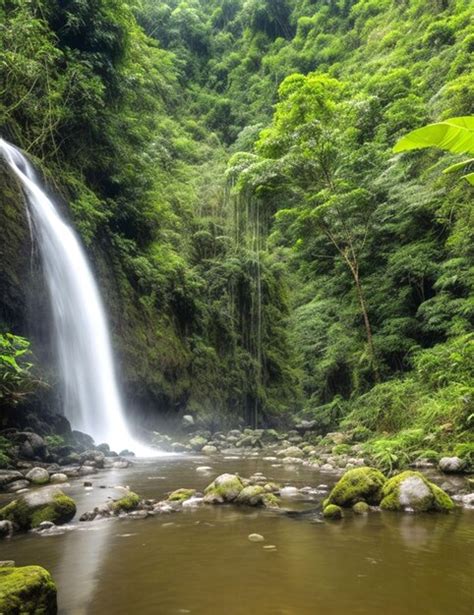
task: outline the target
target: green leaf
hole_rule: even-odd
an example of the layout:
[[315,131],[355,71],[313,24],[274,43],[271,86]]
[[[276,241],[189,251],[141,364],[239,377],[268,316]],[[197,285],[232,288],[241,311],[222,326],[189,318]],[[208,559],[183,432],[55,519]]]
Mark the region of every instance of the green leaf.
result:
[[474,164],[474,158],[471,158],[451,165],[444,170],[443,173],[446,174],[452,173],[464,168],[468,165],[473,164]]
[[436,147],[453,153],[462,154],[468,153],[474,155],[474,116],[463,116],[465,117],[452,118],[440,123],[431,124],[408,133],[405,137],[401,138],[394,147],[393,151],[397,153],[405,151],[430,147]]
[[462,176],[462,179],[464,179],[469,183],[474,186],[474,172],[466,175]]

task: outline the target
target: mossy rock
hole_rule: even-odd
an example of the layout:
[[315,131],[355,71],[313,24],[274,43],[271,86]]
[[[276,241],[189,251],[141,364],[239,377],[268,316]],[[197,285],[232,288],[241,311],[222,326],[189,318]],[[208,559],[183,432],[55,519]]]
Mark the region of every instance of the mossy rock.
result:
[[360,501],[361,502],[356,502],[352,507],[352,509],[355,514],[362,515],[366,514],[370,511],[370,507],[369,506],[366,502]]
[[0,568],[0,614],[5,615],[13,614],[30,615],[55,615],[57,611],[57,596],[56,587],[49,572],[39,566],[28,566],[26,567],[10,567]]
[[378,505],[382,497],[382,489],[387,479],[379,470],[367,467],[362,467],[349,470],[345,473],[334,487],[327,500],[327,504],[334,504],[338,506],[347,507],[353,506],[357,502],[364,501],[373,505]]
[[133,511],[137,509],[139,505],[141,500],[140,496],[135,493],[130,491],[124,496],[118,500],[114,502],[112,507],[113,511],[117,514],[123,512],[129,512]]
[[44,521],[49,521],[57,525],[66,523],[72,519],[76,512],[76,505],[73,499],[65,495],[58,487],[46,487],[23,495],[19,498],[14,500],[0,510],[0,520],[8,520],[15,524],[20,530],[28,530],[38,526]]
[[383,498],[380,505],[382,509],[392,511],[402,511],[406,510],[416,512],[427,512],[431,511],[448,512],[452,510],[455,505],[447,493],[431,482],[421,473],[413,471],[405,471],[388,480],[383,488]]
[[207,503],[211,503],[216,504],[235,501],[244,487],[244,486],[241,480],[237,475],[229,474],[222,474],[215,479],[205,490],[205,496],[204,501]]
[[342,518],[343,516],[342,508],[340,506],[332,504],[329,504],[324,508],[323,513],[324,518],[334,520],[338,520]]
[[168,497],[168,501],[178,502],[182,502],[191,498],[196,494],[196,489],[189,489],[181,488],[171,493]]
[[243,488],[234,502],[237,504],[252,506],[262,506],[270,508],[274,508],[279,506],[279,499],[273,494],[268,492],[264,487],[257,485],[250,485]]
[[202,436],[196,435],[198,436],[196,436],[189,440],[189,444],[193,450],[197,452],[202,450],[205,445],[207,444],[208,440]]

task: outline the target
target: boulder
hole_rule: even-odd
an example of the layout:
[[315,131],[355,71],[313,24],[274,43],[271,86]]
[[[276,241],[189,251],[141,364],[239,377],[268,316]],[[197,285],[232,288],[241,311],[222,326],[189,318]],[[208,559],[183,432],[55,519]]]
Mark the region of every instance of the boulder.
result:
[[439,461],[439,467],[442,472],[447,473],[463,473],[465,466],[465,462],[459,457],[454,456],[452,457],[442,457]]
[[192,450],[197,452],[201,450],[207,444],[208,440],[202,436],[198,435],[189,440],[189,445],[191,446]]
[[[78,469],[77,474],[79,476],[86,476],[97,473],[97,469],[95,466],[89,465],[83,465]],[[114,462],[113,466],[116,467]]]
[[336,484],[332,490],[326,503],[344,507],[349,507],[358,502],[363,501],[373,505],[378,505],[382,498],[382,489],[386,481],[385,476],[377,469],[366,467],[362,467],[348,470]]
[[227,435],[227,439],[232,438],[240,439],[242,437],[242,433],[240,430],[236,429],[232,430],[230,430]]
[[236,504],[251,506],[266,506],[270,504],[270,501],[274,506],[276,503],[276,498],[264,490],[264,487],[257,485],[250,485],[241,490],[235,501]]
[[74,500],[65,494],[56,486],[49,486],[41,489],[33,490],[22,495],[8,504],[4,507],[0,509],[0,520],[6,520],[10,521],[20,529],[27,530],[35,527],[44,521],[50,521],[57,525],[66,523],[72,519],[76,512],[76,506]]
[[104,464],[105,455],[103,451],[91,449],[84,452],[80,455],[79,460],[81,464],[95,467],[99,468],[103,468]]
[[[120,460],[115,461],[112,463],[112,467],[116,469],[125,469],[131,466],[131,462],[127,460],[122,459]],[[91,473],[90,471],[89,474]]]
[[352,509],[355,514],[362,515],[366,514],[370,511],[370,507],[369,506],[366,502],[361,501],[356,503],[355,503],[352,508]]
[[281,451],[283,457],[298,458],[302,458],[304,457],[304,453],[299,447],[295,446],[291,446]]
[[30,486],[30,482],[25,479],[21,479],[23,480],[18,480],[8,484],[8,492],[13,493],[20,491],[24,489],[28,489]]
[[106,456],[108,456],[110,453],[110,446],[106,443],[100,443],[96,448],[97,450],[101,452]]
[[39,467],[33,467],[26,475],[26,479],[32,483],[38,485],[43,485],[49,482],[49,475],[48,471],[43,468]]
[[11,483],[15,481],[21,480],[24,478],[22,473],[18,471],[12,470],[0,470],[0,490],[5,488]]
[[244,486],[239,476],[226,473],[217,477],[205,490],[205,496],[204,501],[207,503],[222,503],[234,501],[238,496],[244,487]]
[[172,492],[168,497],[167,500],[173,502],[183,502],[193,497],[196,493],[196,489],[188,489],[182,488]]
[[314,420],[302,420],[295,424],[295,430],[301,433],[305,433],[305,432],[314,430],[316,427],[317,422]]
[[53,484],[59,484],[67,482],[68,478],[65,473],[55,473],[50,476],[50,482]]
[[18,432],[15,436],[15,440],[20,444],[18,454],[20,458],[32,459],[35,458],[44,458],[47,453],[47,449],[46,444],[43,438],[37,434],[32,432],[28,432]]
[[453,502],[449,496],[441,489],[429,481],[423,474],[413,471],[405,471],[393,477],[386,482],[382,489],[383,498],[380,505],[383,510],[397,511],[424,512],[434,511],[445,512],[449,512],[454,506]]
[[129,492],[121,498],[113,503],[112,509],[115,514],[125,513],[133,511],[137,509],[140,504],[141,500],[140,496],[130,490]]
[[332,504],[328,504],[328,505],[324,507],[323,514],[324,518],[333,520],[337,520],[341,519],[343,515],[342,508],[339,506]]
[[93,438],[89,435],[85,433],[75,430],[72,431],[72,436],[74,440],[78,446],[82,447],[82,450],[92,449],[94,446],[94,442]]
[[218,452],[218,448],[216,446],[210,445],[205,445],[201,450],[202,453],[206,455],[212,455],[217,453]]
[[29,566],[25,567],[0,567],[0,613],[9,614],[21,613],[28,614],[55,615],[57,611],[57,596],[56,587],[49,572],[38,566]]
[[187,448],[185,444],[179,442],[175,442],[171,444],[171,449],[175,452],[183,452],[187,450]]
[[0,521],[0,538],[3,538],[12,536],[14,529],[12,522],[7,520],[2,520],[4,521]]
[[279,439],[279,435],[277,431],[273,429],[267,429],[263,431],[262,435],[262,439],[265,443],[272,442],[277,442]]
[[257,447],[262,448],[262,443],[261,439],[259,435],[255,435],[252,433],[244,436],[236,442],[236,447],[241,448],[255,448]]

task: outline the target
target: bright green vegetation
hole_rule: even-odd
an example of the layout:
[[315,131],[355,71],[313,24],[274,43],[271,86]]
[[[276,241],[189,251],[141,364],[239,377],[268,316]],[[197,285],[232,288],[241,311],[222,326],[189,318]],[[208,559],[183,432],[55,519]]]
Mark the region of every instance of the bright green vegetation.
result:
[[[380,504],[382,509],[392,511],[400,511],[409,506],[415,512],[427,512],[431,511],[448,512],[454,508],[454,504],[450,497],[440,488],[426,479],[424,475],[418,472],[406,471],[393,477],[387,481],[383,488],[383,498]],[[407,497],[403,497],[403,486],[409,490],[409,503],[406,502]]]
[[355,503],[352,507],[353,512],[356,514],[363,515],[368,513],[370,509],[369,505],[365,502],[364,501],[360,501]]
[[31,361],[30,344],[28,340],[22,337],[8,333],[4,334],[0,333],[0,408],[13,406],[17,404],[34,391],[39,383],[35,379],[32,372],[33,368],[33,364]]
[[141,500],[140,496],[133,492],[129,492],[129,493],[118,500],[114,502],[113,507],[114,512],[118,513],[125,512],[130,512],[136,510]]
[[349,507],[359,502],[363,501],[369,504],[378,505],[382,497],[382,490],[386,480],[385,476],[378,470],[374,468],[362,467],[347,471],[333,488],[326,502],[327,505],[332,504],[343,507]]
[[323,508],[323,514],[324,518],[328,519],[337,520],[342,518],[343,517],[343,513],[341,507],[333,504],[329,504]]
[[76,512],[76,505],[73,499],[56,489],[54,491],[47,488],[42,488],[41,493],[33,491],[14,500],[0,509],[0,520],[8,520],[12,522],[22,530],[27,530],[39,526],[42,522],[47,521],[51,522],[57,525],[66,523],[72,519]]
[[190,498],[195,495],[196,491],[195,489],[180,488],[176,490],[169,495],[167,499],[170,501],[182,502]]
[[33,615],[53,615],[57,614],[56,587],[49,572],[39,566],[27,566],[25,567],[12,567],[0,568],[0,613],[4,614],[25,613]]
[[[399,152],[428,147],[435,147],[459,154],[474,154],[474,117],[470,116],[464,117],[450,118],[442,122],[423,127],[411,132],[400,140],[394,148],[394,152]],[[454,164],[444,170],[444,174],[463,170],[468,170],[474,161],[474,157]],[[464,174],[463,178],[474,186],[474,172]]]
[[[472,430],[474,418],[473,258],[474,228],[471,185],[459,178],[470,174],[469,146],[456,146],[472,128],[474,34],[469,1],[339,0],[327,3],[304,0],[145,0],[132,7],[114,0],[84,0],[67,3],[11,1],[0,9],[0,127],[2,135],[27,151],[53,190],[70,204],[70,213],[93,261],[110,317],[127,395],[147,413],[193,413],[209,428],[236,425],[240,420],[252,426],[289,423],[295,416],[316,421],[320,432],[358,429],[369,457],[387,472],[418,458],[438,459],[441,454],[459,454],[472,463]],[[0,331],[26,332],[30,247],[24,209],[13,180],[4,179],[0,199]],[[23,339],[0,335],[0,403],[12,404],[30,390],[30,365],[16,355],[27,348]],[[47,300],[37,282],[30,287],[40,303]],[[35,354],[45,341],[32,339]],[[454,164],[460,173],[442,173]],[[0,446],[0,466],[8,455]]]

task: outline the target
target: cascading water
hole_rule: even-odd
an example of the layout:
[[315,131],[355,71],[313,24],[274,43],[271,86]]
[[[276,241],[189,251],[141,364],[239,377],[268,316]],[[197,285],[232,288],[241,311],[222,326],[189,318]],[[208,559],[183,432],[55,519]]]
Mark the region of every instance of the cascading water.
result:
[[96,442],[106,442],[116,450],[131,448],[139,454],[148,455],[152,452],[134,440],[126,423],[117,384],[111,347],[105,313],[98,289],[83,250],[73,230],[64,222],[55,206],[42,189],[30,163],[18,149],[0,138],[0,152],[19,180],[25,193],[34,230],[37,236],[52,307],[62,381],[64,389],[64,412],[74,428],[92,435]]

